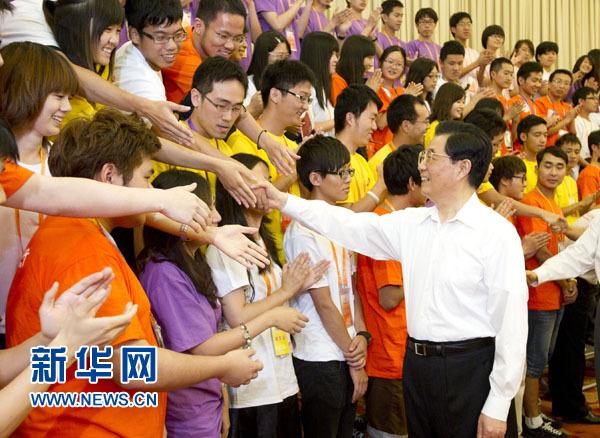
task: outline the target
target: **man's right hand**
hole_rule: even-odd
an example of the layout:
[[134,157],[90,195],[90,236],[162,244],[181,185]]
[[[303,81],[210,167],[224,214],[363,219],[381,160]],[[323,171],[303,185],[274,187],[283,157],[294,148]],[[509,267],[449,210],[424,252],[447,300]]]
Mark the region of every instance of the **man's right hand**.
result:
[[528,270],[526,272],[526,277],[528,285],[536,287],[538,284],[538,278],[536,273],[532,271]]
[[177,143],[188,146],[193,145],[193,133],[185,126],[179,123],[179,122],[173,113],[174,111],[185,112],[190,110],[190,107],[181,105],[167,101],[156,101],[143,98],[139,98],[140,102],[136,107],[136,111],[139,115],[148,119],[158,130],[166,135],[170,139]]
[[275,209],[281,210],[285,205],[288,198],[288,194],[280,191],[273,186],[270,182],[265,181],[261,181],[253,185],[252,189],[261,193],[256,195],[261,200],[260,204],[264,204],[260,206],[262,210],[266,210]]
[[242,385],[249,384],[251,380],[257,377],[259,372],[263,367],[262,363],[258,360],[253,360],[252,356],[256,353],[254,349],[250,348],[251,349],[239,349],[228,352],[224,355],[225,363],[225,369],[223,375],[220,376],[219,380],[228,385],[234,387],[238,387]]

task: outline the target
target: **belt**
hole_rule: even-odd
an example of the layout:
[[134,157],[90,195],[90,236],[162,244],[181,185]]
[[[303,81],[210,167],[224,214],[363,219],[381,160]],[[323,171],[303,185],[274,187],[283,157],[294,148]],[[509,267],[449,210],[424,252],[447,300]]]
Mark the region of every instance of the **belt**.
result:
[[467,352],[494,345],[495,340],[493,337],[477,338],[463,341],[453,342],[439,342],[419,341],[408,337],[407,348],[419,356],[439,356],[443,357]]

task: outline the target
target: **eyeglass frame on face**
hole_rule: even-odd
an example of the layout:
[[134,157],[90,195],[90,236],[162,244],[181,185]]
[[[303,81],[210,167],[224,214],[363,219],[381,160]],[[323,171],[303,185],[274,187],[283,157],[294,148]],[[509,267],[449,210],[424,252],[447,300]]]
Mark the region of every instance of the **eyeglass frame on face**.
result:
[[216,103],[205,94],[201,94],[202,98],[208,101],[222,114],[226,113],[231,110],[232,115],[236,115],[238,116],[243,113],[247,111],[246,107],[242,104],[234,104],[236,105],[231,104],[225,105]]
[[431,162],[433,157],[436,156],[444,157],[454,161],[450,155],[433,152],[433,150],[431,149],[426,149],[420,152],[419,151],[418,160],[418,165],[422,165],[420,164],[426,165],[430,162]]
[[525,173],[524,175],[520,176],[514,175],[510,178],[511,180],[516,179],[517,179],[521,180],[522,184],[526,184],[527,182],[527,178]]
[[[170,40],[173,40],[176,44],[180,44],[184,42],[187,38],[187,32],[183,29],[182,29],[170,35],[162,35],[158,37],[142,30],[138,31],[140,35],[150,38],[156,45],[164,45],[168,44]],[[165,41],[156,40],[161,38],[165,38]]]
[[301,103],[311,105],[313,101],[313,97],[311,96],[304,96],[294,92],[288,89],[286,89],[275,87],[278,90],[283,93],[286,93],[291,95],[295,97],[300,100]]
[[393,62],[388,58],[387,57],[383,63],[387,63],[390,66],[399,68],[403,69],[405,68],[405,64],[403,63]]
[[435,25],[436,23],[437,22],[432,19],[429,19],[426,18],[419,20],[418,25]]
[[351,168],[344,168],[337,171],[327,171],[323,170],[318,172],[327,175],[336,175],[343,179],[349,176],[351,179],[355,174],[355,169]]
[[238,36],[225,35],[219,31],[213,30],[213,31],[220,41],[224,44],[228,42],[232,42],[234,44],[241,44],[246,38],[244,34],[236,35]]

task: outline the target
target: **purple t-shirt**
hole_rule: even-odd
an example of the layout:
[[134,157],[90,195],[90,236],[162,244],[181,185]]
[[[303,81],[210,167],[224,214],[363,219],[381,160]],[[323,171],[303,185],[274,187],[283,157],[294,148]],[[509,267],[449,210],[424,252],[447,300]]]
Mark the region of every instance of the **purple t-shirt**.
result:
[[[304,34],[305,36],[310,33],[318,31],[323,31],[329,23],[330,21],[326,15],[322,12],[319,12],[312,9],[310,13],[308,24]],[[304,9],[305,8],[301,8],[299,12],[298,17],[302,16]]]
[[[149,262],[142,273],[140,281],[150,301],[152,312],[161,328],[165,347],[176,352],[184,352],[206,341],[216,333],[221,316],[221,309],[220,305],[213,309],[207,299],[197,291],[189,277],[174,264],[166,260],[161,262]],[[220,434],[222,414],[222,398],[221,385],[218,379],[211,379],[187,388],[169,392],[167,408],[166,425],[169,436],[184,437],[213,437],[218,438]]]
[[[264,18],[263,13],[270,12],[275,12],[279,15],[284,14],[291,6],[294,0],[255,0],[255,5],[260,24],[263,31],[268,31],[273,29],[271,27]],[[300,44],[296,29],[295,18],[286,29],[282,33],[289,43],[292,48],[292,53],[290,59],[299,59],[300,51]]]
[[404,46],[406,51],[409,58],[420,57],[424,57],[434,61],[439,66],[439,58],[440,54],[441,46],[435,43],[431,42],[426,42],[418,40],[414,40],[409,42]]
[[363,32],[366,27],[368,23],[368,20],[363,18],[363,19],[356,20],[352,20],[352,23],[349,29],[346,34],[346,37],[353,35],[359,35]]
[[[406,52],[406,43],[401,41],[400,39],[394,36],[390,36],[378,30],[377,37],[378,43],[382,50],[384,50],[388,47],[395,45],[402,47]],[[375,68],[379,68],[379,59],[375,56]]]

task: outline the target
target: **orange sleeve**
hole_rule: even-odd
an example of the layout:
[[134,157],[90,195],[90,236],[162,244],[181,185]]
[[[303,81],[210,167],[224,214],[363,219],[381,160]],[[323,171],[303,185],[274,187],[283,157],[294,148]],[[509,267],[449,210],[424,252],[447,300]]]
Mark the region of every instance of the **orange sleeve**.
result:
[[400,287],[403,286],[403,277],[401,264],[397,261],[389,261],[373,260],[373,273],[377,290],[378,290],[386,286],[396,286]]
[[[532,232],[537,231],[546,232],[550,232],[548,224],[543,220],[537,217],[533,217],[517,216],[517,229],[519,233],[522,237]],[[538,195],[534,191],[526,195],[521,201],[522,203],[536,207],[542,208],[542,205],[539,201]]]
[[552,105],[546,97],[535,100],[535,105],[537,109],[539,117],[546,117],[548,113],[548,111]]
[[0,185],[3,189],[7,198],[11,196],[21,188],[34,173],[16,164],[10,160],[6,160],[4,170],[0,174]]
[[331,95],[333,106],[335,106],[339,95],[344,89],[348,87],[348,85],[344,78],[342,78],[339,74],[335,73],[332,77],[332,91]]
[[600,181],[599,177],[598,172],[587,172],[583,171],[580,175],[577,180],[577,185],[580,199],[582,199],[589,195],[596,193],[600,188]]

